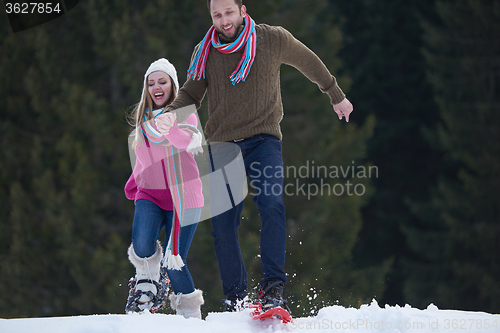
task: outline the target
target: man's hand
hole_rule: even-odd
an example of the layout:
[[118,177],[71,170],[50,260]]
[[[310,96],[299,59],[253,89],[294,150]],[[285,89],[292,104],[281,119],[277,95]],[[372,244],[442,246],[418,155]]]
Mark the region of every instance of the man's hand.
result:
[[155,119],[156,126],[159,132],[163,135],[168,135],[170,128],[175,124],[176,120],[176,114],[174,113],[165,113],[158,115]]
[[338,115],[340,120],[345,116],[346,122],[349,122],[349,116],[352,111],[353,111],[353,107],[349,100],[346,97],[343,101],[337,104],[333,105],[334,110],[337,114]]

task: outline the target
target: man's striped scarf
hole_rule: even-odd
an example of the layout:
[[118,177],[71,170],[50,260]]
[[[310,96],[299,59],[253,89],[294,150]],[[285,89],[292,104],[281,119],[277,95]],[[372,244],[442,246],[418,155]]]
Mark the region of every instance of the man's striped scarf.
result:
[[256,50],[256,40],[255,23],[251,17],[247,13],[244,18],[244,29],[233,43],[221,44],[219,38],[218,33],[213,25],[208,31],[201,43],[197,53],[191,65],[188,70],[188,78],[199,80],[205,77],[205,67],[211,45],[220,52],[225,53],[233,53],[243,49],[243,55],[235,71],[230,75],[230,79],[233,85],[241,81],[245,81],[255,58]]

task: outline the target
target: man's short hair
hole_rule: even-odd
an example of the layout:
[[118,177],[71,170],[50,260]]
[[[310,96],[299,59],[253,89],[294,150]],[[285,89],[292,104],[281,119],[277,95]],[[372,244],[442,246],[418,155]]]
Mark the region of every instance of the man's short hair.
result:
[[[239,9],[241,10],[241,8],[243,4],[243,0],[234,0],[236,4],[237,4]],[[210,12],[210,10],[211,0],[207,0],[207,5]]]

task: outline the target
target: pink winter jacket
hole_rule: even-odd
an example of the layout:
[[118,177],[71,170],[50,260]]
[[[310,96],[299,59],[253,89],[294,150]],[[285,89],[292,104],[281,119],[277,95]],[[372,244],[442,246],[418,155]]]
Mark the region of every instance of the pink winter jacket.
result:
[[[151,201],[164,210],[173,210],[173,203],[167,177],[166,160],[169,143],[180,150],[184,191],[184,209],[203,207],[204,201],[202,190],[202,183],[199,176],[199,170],[192,153],[185,151],[192,139],[191,134],[179,128],[176,123],[169,131],[166,144],[153,144],[143,135],[144,141],[135,149],[136,159],[136,163],[132,174],[129,178],[124,188],[126,197],[135,202],[140,199],[146,199]],[[192,125],[196,127],[198,123],[197,116],[192,114],[184,123]],[[154,121],[150,121],[150,125],[156,129]]]

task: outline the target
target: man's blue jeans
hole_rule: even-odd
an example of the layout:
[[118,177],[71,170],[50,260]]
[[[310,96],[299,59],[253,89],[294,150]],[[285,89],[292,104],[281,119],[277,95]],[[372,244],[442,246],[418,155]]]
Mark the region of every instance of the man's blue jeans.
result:
[[[152,256],[155,252],[156,248],[156,242],[160,234],[162,228],[165,228],[165,232],[164,253],[170,236],[172,225],[173,211],[165,211],[149,200],[141,199],[136,202],[134,219],[132,230],[132,241],[134,250],[138,257],[144,258]],[[184,216],[185,226],[181,227],[180,233],[179,252],[185,264],[181,270],[167,270],[174,292],[186,294],[193,292],[195,289],[192,277],[187,267],[187,255],[200,218],[201,208],[185,209]]]
[[[260,249],[262,267],[264,276],[260,282],[263,287],[266,283],[279,280],[286,283],[286,276],[284,271],[286,242],[286,231],[285,208],[283,204],[283,181],[282,142],[274,136],[262,134],[236,143],[240,147],[244,161],[246,173],[250,182],[249,194],[254,196],[253,200],[258,207],[261,220]],[[248,292],[246,271],[242,257],[238,240],[238,228],[240,224],[243,201],[233,208],[219,215],[212,218],[215,251],[218,262],[224,293],[228,299],[243,298]]]

